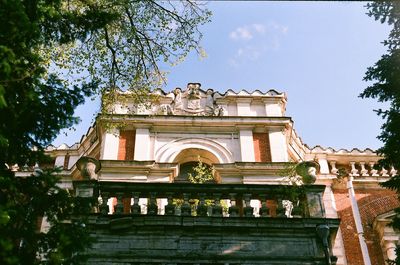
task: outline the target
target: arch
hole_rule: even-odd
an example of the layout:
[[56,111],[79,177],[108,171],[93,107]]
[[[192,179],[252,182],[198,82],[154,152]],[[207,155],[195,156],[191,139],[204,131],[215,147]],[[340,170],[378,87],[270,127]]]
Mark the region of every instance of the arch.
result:
[[209,156],[210,162],[215,163],[233,163],[234,161],[231,152],[224,147],[218,143],[212,140],[205,138],[182,138],[170,142],[166,144],[156,151],[155,157],[155,161],[162,163],[162,162],[169,163],[177,162],[176,159],[179,154],[183,151],[187,149],[192,149],[203,150],[212,154]]

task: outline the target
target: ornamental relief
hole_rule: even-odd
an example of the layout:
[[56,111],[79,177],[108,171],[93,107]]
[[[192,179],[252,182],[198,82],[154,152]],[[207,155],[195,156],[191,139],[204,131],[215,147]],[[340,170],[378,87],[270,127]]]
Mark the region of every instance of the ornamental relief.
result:
[[156,113],[164,115],[184,115],[207,116],[224,116],[224,109],[216,104],[214,97],[215,93],[212,89],[208,89],[205,93],[200,88],[200,83],[189,83],[186,90],[183,92],[180,88],[176,88],[173,92],[173,100],[171,104],[162,104],[158,106]]

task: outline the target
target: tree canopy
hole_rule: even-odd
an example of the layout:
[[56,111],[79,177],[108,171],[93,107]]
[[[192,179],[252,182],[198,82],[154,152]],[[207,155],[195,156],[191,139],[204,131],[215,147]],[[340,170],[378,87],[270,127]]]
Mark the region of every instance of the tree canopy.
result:
[[[16,163],[32,165],[36,162],[45,159],[43,150],[57,135],[62,129],[71,127],[79,121],[73,110],[87,98],[106,90],[131,89],[139,97],[150,84],[163,79],[163,74],[159,66],[161,62],[174,64],[180,61],[192,50],[202,51],[199,45],[202,36],[197,27],[209,20],[210,13],[200,3],[189,1],[77,0],[0,0],[0,228],[0,264],[31,264],[38,263],[61,264],[77,263],[76,251],[82,250],[89,241],[84,232],[84,220],[66,220],[83,206],[66,191],[57,187],[58,179],[54,172],[37,170],[33,177],[18,178],[7,168]],[[39,233],[37,227],[38,219],[46,215],[51,225],[47,233]]]
[[[377,1],[367,4],[368,12],[367,14],[382,23],[387,23],[392,26],[388,39],[383,42],[387,49],[387,53],[383,55],[373,66],[368,68],[364,78],[365,81],[372,81],[372,85],[369,86],[359,95],[364,98],[375,98],[382,102],[388,102],[390,105],[388,109],[380,109],[376,111],[385,121],[381,128],[381,134],[377,137],[383,142],[383,146],[377,151],[384,157],[380,162],[381,166],[389,167],[393,166],[397,169],[400,169],[400,68],[400,2],[396,1]],[[400,194],[400,176],[398,171],[397,175],[393,177],[388,181],[382,184],[383,186],[393,190]],[[393,224],[395,228],[400,229],[400,219],[396,217]],[[396,261],[392,261],[393,264],[400,264],[400,252],[397,248],[398,255]],[[396,210],[400,213],[399,209]]]

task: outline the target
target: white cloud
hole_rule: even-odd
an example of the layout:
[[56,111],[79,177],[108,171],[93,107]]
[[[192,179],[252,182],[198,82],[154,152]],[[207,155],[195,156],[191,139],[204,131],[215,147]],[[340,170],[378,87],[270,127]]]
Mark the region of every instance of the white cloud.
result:
[[252,27],[255,31],[261,34],[264,34],[266,31],[266,27],[262,24],[253,24]]
[[229,37],[240,45],[228,61],[229,65],[233,67],[239,67],[242,63],[254,62],[261,59],[268,51],[274,51],[279,49],[281,40],[288,33],[288,27],[272,21],[266,24],[256,23],[241,26],[236,28],[234,31],[230,32]]
[[230,34],[230,38],[236,40],[249,40],[253,38],[253,36],[249,29],[246,27],[238,27],[236,30],[231,32]]

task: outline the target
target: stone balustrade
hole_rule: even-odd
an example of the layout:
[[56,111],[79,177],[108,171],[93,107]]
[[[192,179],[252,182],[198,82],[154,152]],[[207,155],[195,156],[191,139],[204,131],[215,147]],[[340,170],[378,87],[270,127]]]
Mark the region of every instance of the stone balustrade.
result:
[[216,217],[259,217],[263,218],[274,217],[290,217],[299,218],[306,217],[325,218],[325,212],[322,197],[325,186],[321,185],[290,186],[286,185],[261,185],[239,184],[202,184],[180,183],[129,183],[94,181],[74,181],[76,196],[83,197],[91,197],[95,203],[94,213],[102,215],[168,215]]
[[[396,175],[398,171],[393,167],[387,169],[383,167],[382,166],[379,170],[375,168],[375,162],[366,162],[363,161],[359,162],[350,162],[348,166],[347,165],[348,173],[350,174],[354,177],[378,177],[387,178],[392,177]],[[338,167],[337,162],[335,161],[329,161],[330,167],[330,173],[336,175],[338,172],[340,167],[343,168],[343,166]]]

